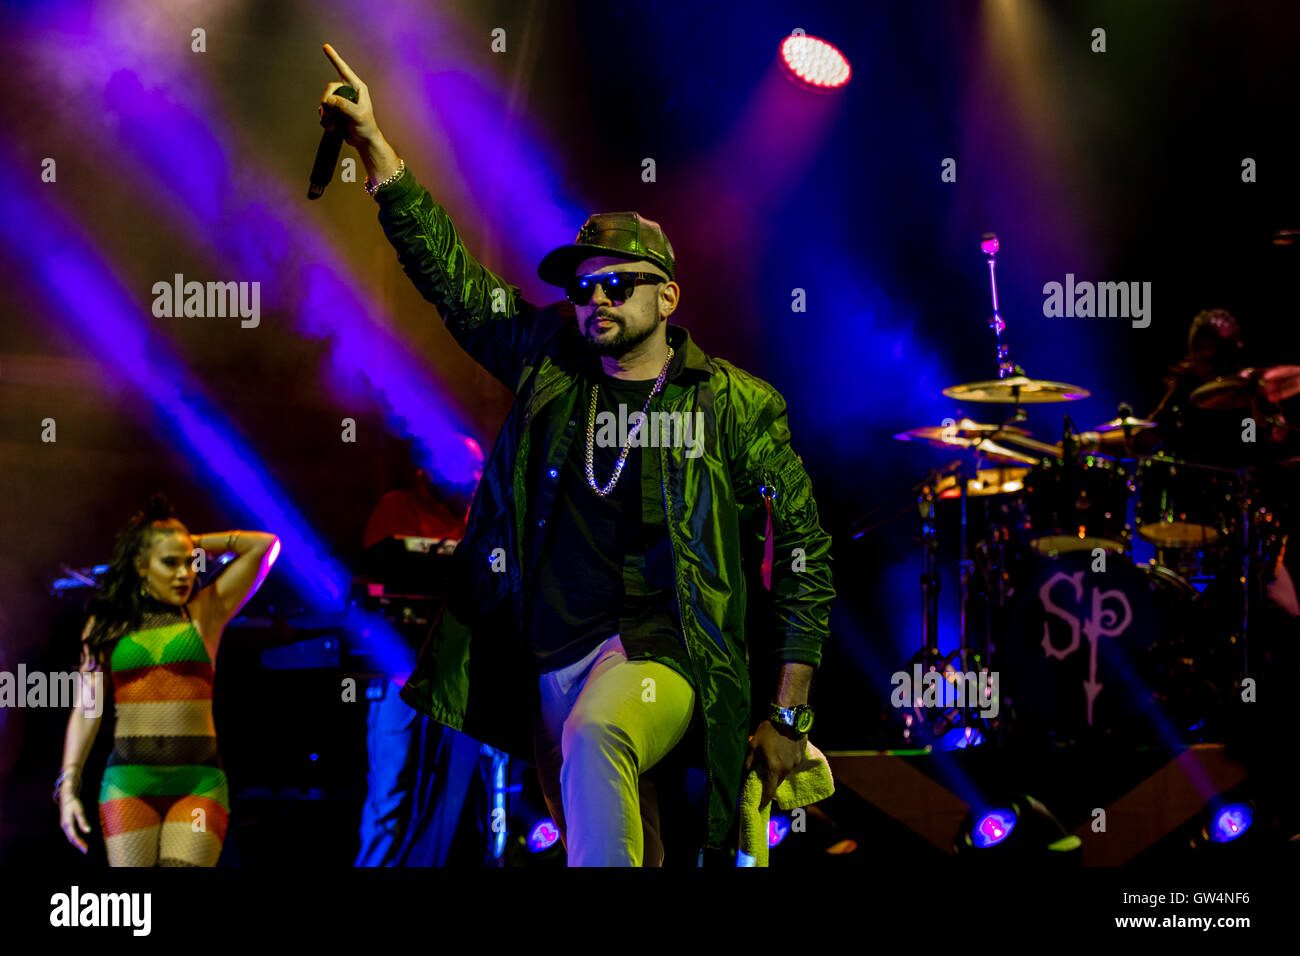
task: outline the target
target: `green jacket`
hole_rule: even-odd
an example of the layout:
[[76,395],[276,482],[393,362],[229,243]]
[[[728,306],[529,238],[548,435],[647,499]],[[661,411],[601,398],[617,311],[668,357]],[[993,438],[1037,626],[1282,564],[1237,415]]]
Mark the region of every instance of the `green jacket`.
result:
[[[782,661],[819,666],[833,595],[829,536],[821,528],[808,474],[789,443],[785,400],[771,385],[725,361],[705,355],[681,327],[668,326],[669,344],[685,351],[684,366],[655,399],[650,410],[703,414],[704,450],[691,458],[684,447],[643,447],[643,454],[659,454],[659,479],[643,468],[643,508],[662,508],[670,536],[683,633],[692,664],[703,750],[696,764],[706,772],[706,849],[720,851],[734,844],[735,814],[747,741],[776,689],[775,672]],[[523,630],[524,521],[545,519],[547,514],[529,510],[528,463],[530,453],[546,454],[550,465],[561,461],[580,415],[570,414],[563,448],[531,450],[529,423],[551,401],[575,408],[578,372],[587,349],[569,302],[539,307],[470,256],[445,211],[408,171],[402,179],[378,192],[379,220],[407,275],[439,312],[461,347],[517,396],[487,461],[471,507],[466,535],[454,554],[456,587],[401,694],[404,701],[435,720],[532,763],[531,718],[537,703],[537,679]],[[770,528],[773,562],[768,590],[759,569]],[[751,700],[751,668],[767,682]]]

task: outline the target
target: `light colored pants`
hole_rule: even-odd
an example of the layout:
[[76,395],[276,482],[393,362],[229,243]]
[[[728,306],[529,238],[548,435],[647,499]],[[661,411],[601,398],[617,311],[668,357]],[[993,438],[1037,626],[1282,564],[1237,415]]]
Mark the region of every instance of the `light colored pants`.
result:
[[694,691],[689,681],[671,667],[652,661],[628,661],[618,634],[613,636],[575,664],[539,675],[541,710],[534,720],[535,755],[542,791],[563,839],[570,866],[661,866],[664,852],[660,836],[658,800],[652,782],[641,777],[672,751],[688,730],[694,709]]

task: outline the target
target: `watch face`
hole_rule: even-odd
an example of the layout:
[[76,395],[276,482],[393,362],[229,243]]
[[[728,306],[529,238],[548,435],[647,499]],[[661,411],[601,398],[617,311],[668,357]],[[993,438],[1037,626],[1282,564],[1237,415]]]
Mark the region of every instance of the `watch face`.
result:
[[800,712],[796,722],[796,729],[798,733],[803,734],[808,732],[813,724],[813,713],[811,709],[805,709]]

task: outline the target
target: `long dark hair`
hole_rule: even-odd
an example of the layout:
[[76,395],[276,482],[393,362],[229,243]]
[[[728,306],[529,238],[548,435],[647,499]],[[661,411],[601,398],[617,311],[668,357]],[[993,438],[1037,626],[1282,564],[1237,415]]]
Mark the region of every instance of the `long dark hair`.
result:
[[1168,368],[1164,382],[1170,394],[1181,386],[1194,386],[1201,383],[1195,361],[1198,345],[1202,361],[1208,365],[1216,376],[1225,376],[1239,370],[1243,364],[1243,347],[1238,320],[1229,312],[1221,307],[1197,312],[1190,325],[1187,340],[1187,352],[1183,359]]
[[111,563],[101,580],[99,596],[91,603],[90,612],[94,617],[94,625],[84,641],[83,658],[90,657],[92,669],[98,669],[111,653],[113,647],[122,635],[140,627],[146,609],[156,602],[142,593],[137,561],[151,549],[153,536],[160,522],[171,528],[183,527],[176,518],[173,508],[162,494],[153,494],[146,508],[135,513],[117,534]]

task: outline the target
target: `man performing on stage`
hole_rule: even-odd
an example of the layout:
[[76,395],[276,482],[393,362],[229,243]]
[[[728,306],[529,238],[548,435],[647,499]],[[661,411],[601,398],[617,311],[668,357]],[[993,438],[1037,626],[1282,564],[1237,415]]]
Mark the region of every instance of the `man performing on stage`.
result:
[[[330,83],[320,101],[323,119],[340,123],[368,171],[367,190],[379,204],[379,220],[405,271],[466,351],[516,395],[473,500],[467,533],[455,555],[462,581],[401,694],[410,705],[447,725],[537,764],[543,791],[564,839],[570,865],[661,865],[658,794],[645,776],[685,740],[686,758],[705,771],[697,846],[713,861],[734,846],[736,806],[742,780],[752,764],[764,777],[763,803],[804,756],[811,715],[807,692],[826,637],[832,588],[828,535],[821,529],[808,475],[789,443],[785,401],[769,384],[701,351],[684,329],[666,323],[680,301],[672,249],[659,225],[631,212],[592,215],[573,244],[551,251],[538,266],[542,280],[565,288],[567,302],[539,308],[469,255],[443,208],[416,181],[377,128],[367,87],[327,44],[325,53],[360,98],[355,104],[332,94],[342,83]],[[750,666],[769,683],[751,691]]]

